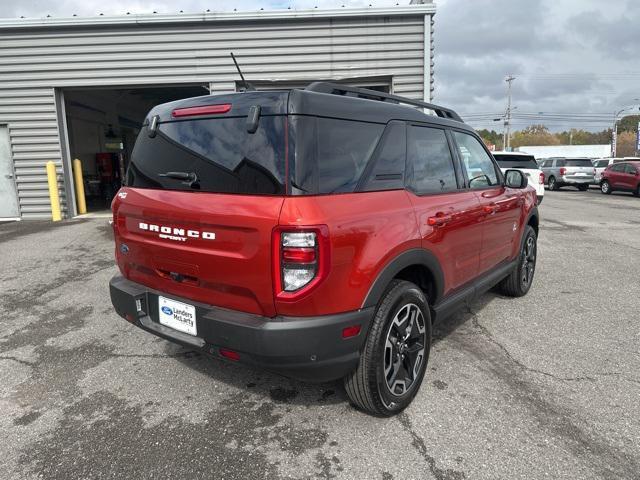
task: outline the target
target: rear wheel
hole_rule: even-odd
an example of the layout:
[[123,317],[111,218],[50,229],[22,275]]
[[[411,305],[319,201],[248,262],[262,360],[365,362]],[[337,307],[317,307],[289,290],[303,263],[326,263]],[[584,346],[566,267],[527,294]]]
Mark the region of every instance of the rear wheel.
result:
[[589,187],[588,185],[582,185],[578,186],[579,191],[587,191]]
[[374,316],[358,366],[344,381],[347,394],[352,403],[359,408],[374,415],[389,416],[399,413],[411,403],[421,385],[426,369],[431,344],[431,320],[427,300],[423,292],[413,283],[395,279],[390,285]]
[[601,182],[600,187],[602,193],[605,194],[611,194],[611,188],[610,183],[606,180],[605,180]]
[[504,279],[497,287],[504,295],[512,297],[520,297],[525,295],[529,290],[533,281],[535,271],[537,254],[537,237],[534,229],[529,225],[527,225],[517,265],[509,276]]
[[548,181],[548,185],[549,189],[553,191],[557,191],[559,187],[558,186],[555,177],[551,176]]

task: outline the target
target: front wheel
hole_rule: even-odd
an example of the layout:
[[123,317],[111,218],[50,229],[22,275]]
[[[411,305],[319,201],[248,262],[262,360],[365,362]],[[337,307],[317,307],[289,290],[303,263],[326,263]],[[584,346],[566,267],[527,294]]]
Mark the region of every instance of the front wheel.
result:
[[526,295],[532,284],[535,271],[537,255],[537,236],[535,230],[528,224],[525,231],[518,262],[512,273],[499,284],[498,288],[504,295],[512,297],[520,297]]
[[391,416],[400,412],[410,404],[420,387],[426,370],[431,344],[431,319],[427,300],[423,292],[413,283],[401,280],[393,280],[377,309],[357,368],[344,379],[345,389],[352,404],[370,414],[381,416]]
[[606,180],[605,180],[601,182],[600,187],[602,193],[605,194],[611,194],[611,188],[610,183]]

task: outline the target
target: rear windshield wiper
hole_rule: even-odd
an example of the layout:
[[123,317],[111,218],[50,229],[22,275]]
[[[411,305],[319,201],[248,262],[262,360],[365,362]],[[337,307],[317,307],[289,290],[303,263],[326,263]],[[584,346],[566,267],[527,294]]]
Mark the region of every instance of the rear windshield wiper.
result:
[[194,172],[188,172],[171,171],[167,172],[158,174],[159,177],[170,178],[180,180],[186,184],[190,187],[198,189],[199,187],[199,180],[197,174]]

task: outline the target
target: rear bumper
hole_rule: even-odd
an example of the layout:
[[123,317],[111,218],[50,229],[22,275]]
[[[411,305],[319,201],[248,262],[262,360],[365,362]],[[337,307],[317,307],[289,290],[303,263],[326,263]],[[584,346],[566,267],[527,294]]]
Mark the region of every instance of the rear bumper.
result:
[[[237,311],[233,311],[180,298],[172,297],[116,275],[110,282],[110,294],[112,303],[117,313],[131,323],[160,337],[220,357],[220,348],[228,349],[239,353],[239,362],[253,365],[291,377],[307,381],[323,382],[337,379],[345,376],[356,367],[373,313],[373,308],[331,315],[312,317],[281,317],[269,318]],[[161,325],[158,321],[158,298],[159,294],[196,307],[197,337]],[[361,325],[361,331],[357,336],[346,339],[342,339],[342,329],[355,325]],[[138,300],[141,311],[136,306]]]
[[594,176],[586,177],[564,177],[560,177],[560,181],[558,183],[565,185],[588,185],[594,182]]

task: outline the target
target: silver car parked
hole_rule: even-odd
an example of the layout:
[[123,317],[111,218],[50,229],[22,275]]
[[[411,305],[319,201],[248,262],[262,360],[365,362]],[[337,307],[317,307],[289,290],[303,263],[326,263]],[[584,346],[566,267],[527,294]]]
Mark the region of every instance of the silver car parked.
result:
[[542,164],[541,168],[545,176],[545,180],[550,190],[557,190],[563,186],[573,186],[585,192],[594,181],[595,169],[590,159],[586,158],[552,158],[545,160]]

